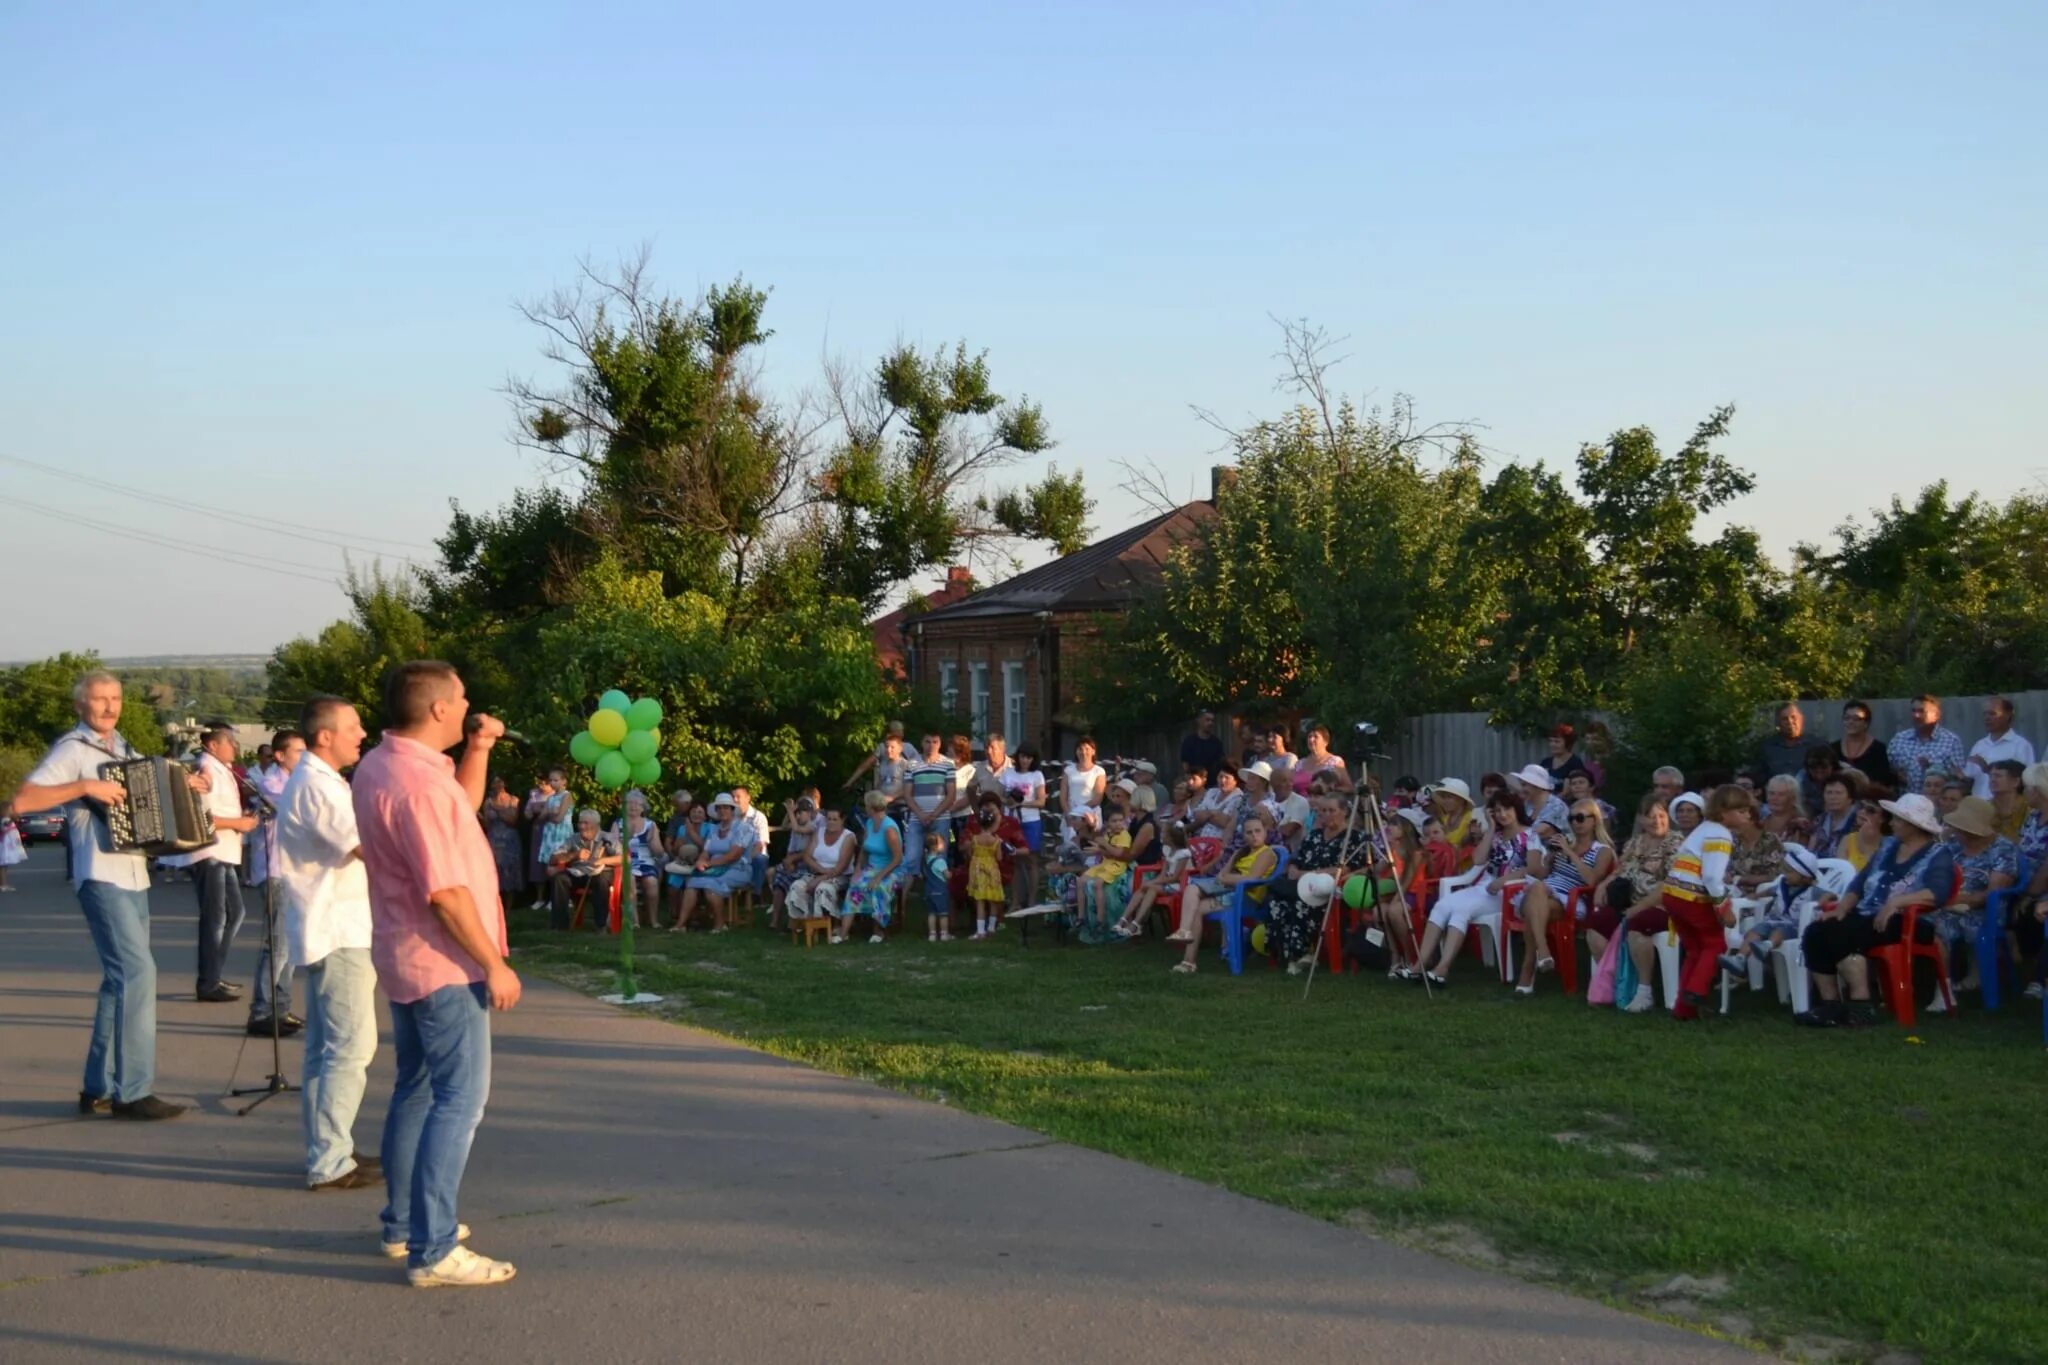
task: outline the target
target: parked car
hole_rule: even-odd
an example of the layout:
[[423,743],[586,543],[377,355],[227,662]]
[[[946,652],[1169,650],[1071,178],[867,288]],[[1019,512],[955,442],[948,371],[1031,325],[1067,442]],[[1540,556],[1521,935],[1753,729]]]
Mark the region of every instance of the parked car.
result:
[[50,842],[61,842],[65,836],[65,815],[60,809],[14,816],[24,844],[32,844],[39,841]]

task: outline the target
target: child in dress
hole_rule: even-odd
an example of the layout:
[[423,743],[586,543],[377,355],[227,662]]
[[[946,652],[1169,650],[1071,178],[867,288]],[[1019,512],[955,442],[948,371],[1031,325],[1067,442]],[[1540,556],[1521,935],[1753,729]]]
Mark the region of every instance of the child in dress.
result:
[[1108,916],[1110,891],[1124,875],[1128,865],[1124,860],[1104,858],[1098,848],[1105,846],[1122,851],[1130,848],[1131,838],[1126,829],[1126,817],[1122,810],[1112,808],[1107,812],[1103,836],[1091,848],[1088,867],[1080,879],[1080,904],[1081,930],[1084,941],[1101,942],[1108,936]]
[[1819,860],[1800,844],[1786,844],[1784,870],[1759,916],[1747,929],[1740,950],[1722,955],[1721,966],[1731,975],[1747,978],[1747,958],[1752,956],[1761,961],[1768,976],[1772,952],[1799,932],[1798,902],[1814,885],[1819,869]]
[[1004,909],[1006,894],[1002,873],[1003,841],[994,820],[984,821],[977,819],[967,837],[970,851],[967,894],[976,911],[976,929],[972,939],[984,940],[993,935]]
[[951,941],[950,922],[951,900],[948,883],[949,861],[944,833],[935,831],[926,835],[923,872],[924,882],[924,897],[927,914],[928,942]]
[[13,818],[13,806],[11,802],[0,803],[0,894],[14,891],[8,880],[8,869],[26,860],[25,848],[17,826]]
[[1171,903],[1177,899],[1191,867],[1192,857],[1185,825],[1175,822],[1164,826],[1162,837],[1165,850],[1159,875],[1146,883],[1130,900],[1125,912],[1111,931],[1118,937],[1131,938],[1141,934],[1147,917],[1158,900],[1164,896]]

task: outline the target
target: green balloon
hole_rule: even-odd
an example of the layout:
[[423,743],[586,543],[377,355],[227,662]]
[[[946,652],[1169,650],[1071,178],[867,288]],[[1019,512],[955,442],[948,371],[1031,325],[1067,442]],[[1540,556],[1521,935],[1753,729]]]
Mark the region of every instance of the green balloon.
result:
[[1347,879],[1342,889],[1343,902],[1350,909],[1359,909],[1363,906],[1368,885],[1368,879],[1362,876],[1352,876]]
[[653,697],[644,697],[632,702],[625,712],[630,730],[645,731],[655,729],[663,720],[663,711],[659,702]]
[[659,736],[656,730],[631,730],[619,744],[619,751],[631,763],[637,765],[656,757],[659,746]]
[[585,767],[590,767],[596,764],[599,758],[605,750],[587,730],[574,735],[570,743],[570,753],[576,763]]
[[631,778],[636,785],[649,786],[660,780],[662,769],[658,759],[651,757],[644,761],[633,763],[631,767]]
[[623,716],[618,711],[606,709],[594,713],[589,719],[588,726],[589,732],[600,747],[606,749],[616,748],[627,734],[627,727]]
[[604,692],[598,703],[598,709],[615,711],[623,715],[630,709],[631,699],[620,689],[611,689]]
[[620,753],[608,751],[602,754],[594,766],[595,777],[601,787],[614,791],[624,785],[631,775],[632,767]]

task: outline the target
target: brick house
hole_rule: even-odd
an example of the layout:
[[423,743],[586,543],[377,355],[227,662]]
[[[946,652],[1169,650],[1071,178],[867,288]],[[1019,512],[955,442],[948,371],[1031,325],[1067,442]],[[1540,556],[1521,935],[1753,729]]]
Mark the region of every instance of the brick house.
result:
[[1147,520],[1068,555],[910,620],[906,626],[907,675],[912,684],[934,688],[947,709],[961,715],[976,738],[998,729],[1012,745],[1032,742],[1046,758],[1068,755],[1078,735],[1065,722],[1075,698],[1061,675],[1062,642],[1091,631],[1097,615],[1121,610],[1142,590],[1157,581],[1162,564],[1175,547],[1196,537],[1214,513],[1212,502],[1198,500]]
[[970,570],[964,566],[949,566],[944,586],[916,600],[916,605],[901,606],[869,623],[877,660],[884,673],[899,678],[907,677],[907,655],[909,640],[908,624],[928,612],[964,599],[975,590]]

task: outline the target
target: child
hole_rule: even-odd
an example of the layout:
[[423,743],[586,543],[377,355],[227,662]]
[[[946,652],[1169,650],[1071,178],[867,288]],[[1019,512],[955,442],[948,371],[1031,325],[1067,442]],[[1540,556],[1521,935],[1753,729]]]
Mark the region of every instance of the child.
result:
[[1112,931],[1119,938],[1132,938],[1141,934],[1147,917],[1156,903],[1163,897],[1171,901],[1177,898],[1189,873],[1192,857],[1185,825],[1175,821],[1165,826],[1162,835],[1165,852],[1160,873],[1137,892]]
[[[1103,942],[1109,937],[1108,916],[1110,891],[1127,872],[1128,861],[1106,858],[1097,850],[1091,854],[1091,864],[1080,880],[1080,900],[1081,934],[1084,942]],[[1105,846],[1121,851],[1130,848],[1131,838],[1126,829],[1126,816],[1121,809],[1112,808],[1107,811],[1104,835],[1092,847],[1098,850]]]
[[1790,937],[1799,932],[1798,901],[1814,884],[1819,871],[1819,860],[1806,848],[1796,843],[1784,846],[1784,871],[1761,914],[1747,929],[1740,950],[1722,955],[1721,964],[1724,970],[1738,977],[1747,977],[1747,957],[1754,956],[1762,963],[1768,976],[1772,953]]
[[948,884],[949,863],[945,835],[940,831],[931,831],[925,836],[924,881],[924,897],[927,914],[928,942],[951,942],[950,926],[951,899]]
[[8,882],[8,869],[26,860],[25,849],[17,826],[13,818],[13,806],[11,802],[0,803],[0,893],[7,893],[16,890]]
[[1431,816],[1423,826],[1423,856],[1428,878],[1439,881],[1457,874],[1458,851],[1450,841],[1444,826],[1438,818]]
[[990,802],[984,815],[979,813],[968,836],[970,855],[967,884],[967,896],[974,904],[976,915],[976,929],[972,940],[985,940],[994,934],[1003,911],[1006,895],[1002,872],[1003,840],[998,830],[999,808]]
[[[1192,877],[1182,897],[1180,925],[1166,940],[1185,945],[1183,958],[1169,970],[1177,974],[1194,974],[1204,917],[1222,908],[1240,882],[1262,882],[1273,873],[1278,856],[1268,845],[1265,818],[1254,813],[1243,821],[1243,850],[1228,869],[1213,877]],[[1256,903],[1265,900],[1264,887],[1250,889],[1247,896]]]
[[818,835],[818,799],[806,793],[786,805],[788,823],[786,827],[789,836],[785,856],[772,878],[771,929],[784,928],[786,899],[789,889],[807,870],[803,857]]

